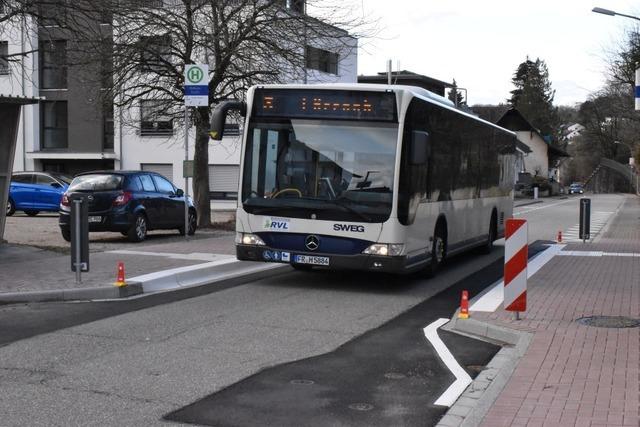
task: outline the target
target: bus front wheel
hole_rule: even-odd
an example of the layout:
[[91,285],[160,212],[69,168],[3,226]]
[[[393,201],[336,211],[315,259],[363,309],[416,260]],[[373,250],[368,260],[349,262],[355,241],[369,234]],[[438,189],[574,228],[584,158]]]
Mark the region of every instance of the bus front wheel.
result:
[[431,277],[435,275],[444,261],[446,256],[446,233],[443,226],[440,223],[436,228],[433,239],[432,246],[431,259],[429,264],[426,269],[427,277]]

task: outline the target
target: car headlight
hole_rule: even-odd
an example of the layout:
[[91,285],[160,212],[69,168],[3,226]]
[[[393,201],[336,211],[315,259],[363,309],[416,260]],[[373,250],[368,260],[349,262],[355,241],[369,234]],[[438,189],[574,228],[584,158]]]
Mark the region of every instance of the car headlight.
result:
[[237,232],[236,234],[235,243],[238,244],[250,245],[261,246],[265,246],[264,241],[258,236],[254,234],[248,233]]
[[383,256],[397,256],[402,255],[404,248],[404,244],[373,244],[365,249],[363,252],[365,254]]

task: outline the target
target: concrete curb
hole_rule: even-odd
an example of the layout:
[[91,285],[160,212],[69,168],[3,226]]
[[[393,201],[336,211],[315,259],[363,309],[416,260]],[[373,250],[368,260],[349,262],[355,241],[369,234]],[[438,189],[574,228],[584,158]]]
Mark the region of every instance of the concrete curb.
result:
[[35,302],[64,301],[102,299],[108,299],[125,298],[143,293],[142,283],[130,283],[126,286],[120,287],[112,286],[88,288],[81,288],[61,289],[42,291],[10,292],[0,294],[0,304]]
[[514,202],[514,209],[515,207],[519,207],[526,206],[536,204],[543,203],[543,200],[535,200],[537,201],[532,201],[519,204],[515,204]]
[[473,319],[457,319],[457,311],[451,322],[444,326],[446,330],[470,337],[495,343],[501,343],[503,347],[476,378],[438,423],[435,427],[474,427],[479,425],[500,393],[507,383],[519,361],[525,353],[533,337],[533,334],[502,327]]
[[[59,289],[55,290],[0,293],[0,305],[18,303],[86,300],[116,300],[128,298],[145,298],[160,294],[175,293],[179,294],[179,298],[187,298],[200,295],[255,280],[269,277],[287,272],[286,264],[268,264],[236,261],[228,264],[213,266],[206,266],[195,271],[176,272],[175,269],[169,270],[165,276],[159,275],[146,281],[128,281],[127,286],[121,287],[112,286],[89,288]],[[219,285],[214,288],[210,285]]]

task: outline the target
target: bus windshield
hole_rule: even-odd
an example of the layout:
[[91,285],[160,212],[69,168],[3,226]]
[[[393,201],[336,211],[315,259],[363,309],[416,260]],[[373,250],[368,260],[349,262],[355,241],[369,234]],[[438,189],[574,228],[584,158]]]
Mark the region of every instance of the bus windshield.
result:
[[251,121],[246,145],[242,194],[243,207],[249,213],[292,217],[369,222],[382,222],[388,218],[391,211],[398,124],[368,121],[273,119],[261,118]]

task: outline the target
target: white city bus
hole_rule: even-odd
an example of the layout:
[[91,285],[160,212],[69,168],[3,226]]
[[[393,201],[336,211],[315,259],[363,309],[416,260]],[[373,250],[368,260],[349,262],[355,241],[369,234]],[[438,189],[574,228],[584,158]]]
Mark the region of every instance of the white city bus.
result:
[[491,250],[493,241],[504,234],[504,219],[512,216],[516,134],[457,109],[446,99],[418,87],[354,84],[325,85],[266,85],[249,88],[246,104],[236,101],[223,102],[213,111],[211,136],[215,139],[222,139],[225,117],[229,109],[240,109],[246,117],[242,148],[239,196],[236,219],[236,246],[238,259],[270,262],[289,263],[298,270],[319,267],[392,272],[435,271],[447,256],[475,247]]

